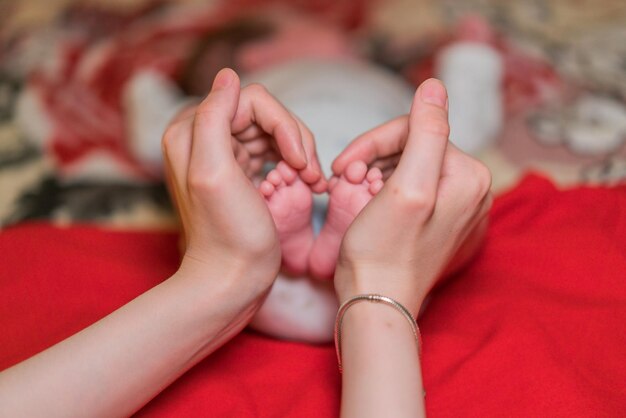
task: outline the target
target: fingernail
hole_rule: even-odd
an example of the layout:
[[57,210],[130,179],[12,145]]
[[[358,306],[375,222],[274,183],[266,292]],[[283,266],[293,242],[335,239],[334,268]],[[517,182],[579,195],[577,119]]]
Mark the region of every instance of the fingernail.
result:
[[216,76],[213,83],[212,90],[220,90],[225,88],[231,85],[234,79],[234,72],[229,69],[225,68],[220,70]]
[[422,84],[420,88],[420,96],[423,102],[435,105],[440,107],[445,108],[447,100],[447,93],[445,88],[441,82],[435,79],[429,79]]

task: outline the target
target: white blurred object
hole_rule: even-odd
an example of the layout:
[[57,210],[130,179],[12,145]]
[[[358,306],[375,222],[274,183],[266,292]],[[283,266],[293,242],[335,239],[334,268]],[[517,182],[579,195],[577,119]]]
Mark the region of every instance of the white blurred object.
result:
[[59,178],[65,183],[83,182],[100,183],[118,182],[125,183],[142,183],[146,181],[129,165],[115,155],[105,150],[95,150],[85,154],[82,158],[78,159],[70,164],[65,164],[57,167]]
[[564,124],[564,130],[565,138],[571,149],[579,153],[596,155],[608,153],[614,151],[620,147],[626,139],[626,107],[619,101],[609,98],[589,95],[585,95],[576,102],[570,114]]
[[494,141],[503,124],[503,104],[502,93],[503,61],[501,55],[493,48],[483,43],[466,41],[461,41],[444,48],[437,57],[436,68],[437,77],[444,83],[447,89],[449,98],[449,118],[451,131],[450,138],[452,142],[465,152],[471,153],[477,153]]
[[28,142],[42,151],[46,146],[46,142],[53,132],[53,123],[47,113],[42,98],[37,89],[31,86],[28,86],[21,91],[16,101],[15,120],[20,131]]
[[398,76],[372,64],[347,60],[324,60],[317,59],[294,61],[276,66],[250,75],[243,80],[244,84],[255,82],[261,83],[291,111],[299,117],[314,133],[321,165],[326,174],[331,174],[330,166],[335,157],[356,137],[374,127],[398,116],[409,112],[414,90]]
[[626,140],[626,106],[621,102],[612,98],[590,94],[585,94],[569,105],[539,110],[536,114],[530,116],[530,127],[535,138],[543,144],[552,146],[563,145],[577,154],[590,155],[606,155],[621,148]]
[[158,172],[162,172],[162,166],[161,139],[166,128],[172,119],[189,101],[172,81],[156,71],[147,70],[136,73],[125,86],[123,96],[123,104],[127,122],[127,134],[129,150],[142,164]]

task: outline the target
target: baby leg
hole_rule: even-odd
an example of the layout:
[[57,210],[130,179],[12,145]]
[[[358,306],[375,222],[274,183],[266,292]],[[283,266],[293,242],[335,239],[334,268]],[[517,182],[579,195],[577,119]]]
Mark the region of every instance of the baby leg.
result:
[[330,196],[326,221],[319,235],[312,248],[309,260],[309,269],[314,276],[324,279],[329,279],[333,277],[342,240],[347,229],[357,215],[365,206],[383,187],[382,173],[378,168],[368,169],[364,162],[357,161],[350,164],[339,178],[333,177],[329,183],[329,192]]
[[297,275],[303,274],[307,271],[309,254],[313,244],[314,238],[311,220],[311,214],[313,201],[311,189],[298,177],[298,173],[282,160],[267,176],[265,181],[260,184],[259,189],[265,198],[277,228],[281,247],[283,268],[289,273]]

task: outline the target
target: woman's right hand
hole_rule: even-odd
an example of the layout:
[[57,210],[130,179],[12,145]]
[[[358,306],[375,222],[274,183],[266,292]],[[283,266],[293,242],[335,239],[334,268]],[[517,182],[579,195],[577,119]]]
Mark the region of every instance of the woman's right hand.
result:
[[335,276],[335,286],[341,303],[355,294],[377,293],[396,299],[416,315],[426,295],[468,236],[474,235],[486,225],[486,217],[492,201],[490,190],[491,174],[483,164],[460,151],[448,141],[449,131],[447,93],[439,81],[430,79],[423,83],[416,92],[410,115],[393,120],[357,138],[334,162],[333,169],[337,175],[352,161],[361,160],[372,166],[380,167],[389,176],[383,188],[368,204],[350,226],[343,240]]

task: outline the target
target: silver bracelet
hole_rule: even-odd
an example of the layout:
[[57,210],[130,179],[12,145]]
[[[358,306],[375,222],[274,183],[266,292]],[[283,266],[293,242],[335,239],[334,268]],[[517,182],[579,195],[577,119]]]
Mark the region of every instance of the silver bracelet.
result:
[[345,301],[340,307],[337,314],[335,325],[334,335],[339,371],[342,372],[341,330],[344,314],[354,304],[364,301],[378,303],[382,303],[390,306],[397,310],[406,318],[410,325],[418,346],[418,355],[421,356],[421,335],[415,319],[409,311],[402,304],[391,298],[376,294],[364,294],[360,295],[357,295]]

